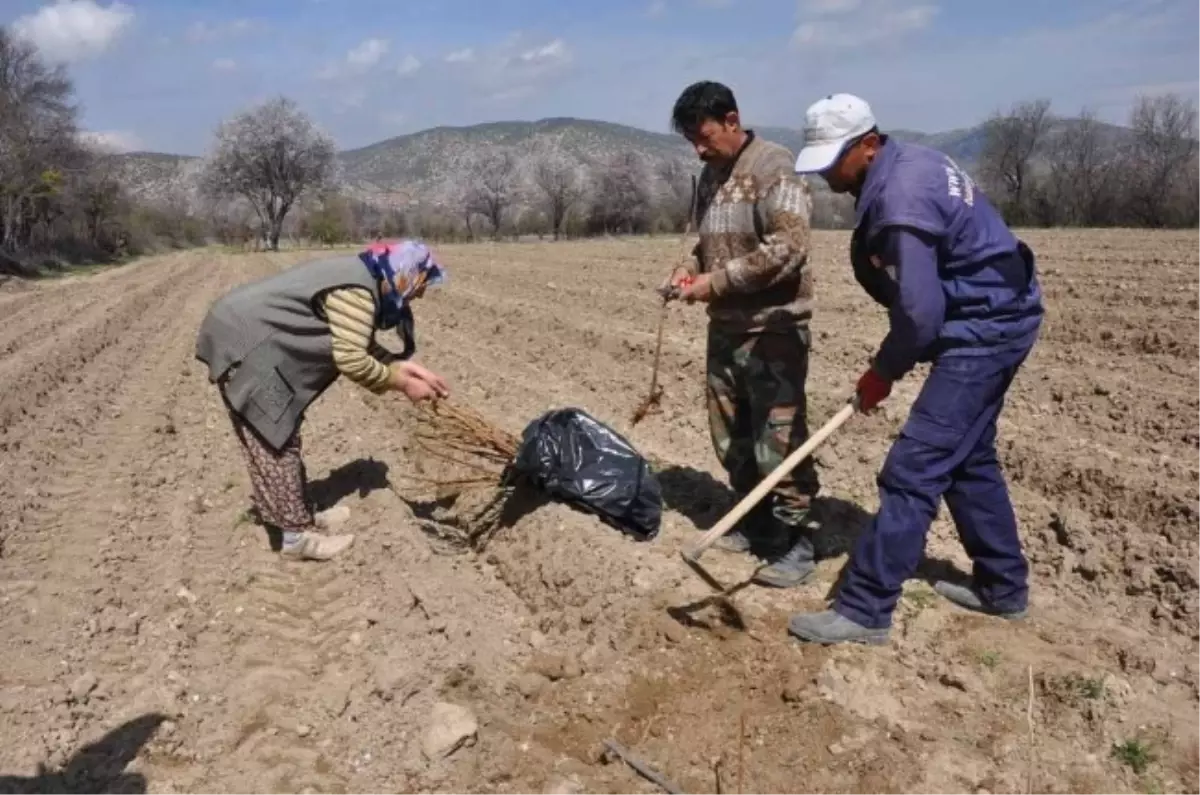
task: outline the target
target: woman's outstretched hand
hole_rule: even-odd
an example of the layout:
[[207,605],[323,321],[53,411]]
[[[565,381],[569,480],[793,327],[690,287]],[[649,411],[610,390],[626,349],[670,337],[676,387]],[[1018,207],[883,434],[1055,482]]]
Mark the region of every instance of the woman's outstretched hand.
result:
[[414,403],[437,398],[449,397],[449,388],[444,378],[414,362],[405,361],[391,364],[393,389],[402,392]]

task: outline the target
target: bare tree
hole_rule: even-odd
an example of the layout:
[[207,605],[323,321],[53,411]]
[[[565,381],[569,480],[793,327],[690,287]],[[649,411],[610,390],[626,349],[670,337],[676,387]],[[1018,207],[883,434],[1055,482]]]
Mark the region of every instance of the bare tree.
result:
[[[1131,114],[1130,125],[1133,131],[1133,141],[1129,155],[1130,179],[1127,187],[1130,212],[1137,222],[1145,226],[1158,227],[1182,223],[1196,224],[1193,194],[1195,181],[1186,174],[1188,170],[1195,170],[1197,153],[1197,107],[1193,100],[1174,93],[1151,97],[1140,96]],[[1182,209],[1189,217],[1179,218]]]
[[499,152],[486,155],[476,160],[473,168],[475,183],[467,192],[464,205],[465,212],[471,215],[482,215],[491,223],[494,239],[500,239],[505,212],[514,201],[515,179],[515,161],[509,152]]
[[203,180],[205,192],[215,196],[241,196],[249,202],[259,219],[263,236],[272,250],[277,250],[285,218],[298,199],[307,192],[319,190],[332,179],[335,168],[335,147],[332,139],[318,130],[307,116],[289,99],[280,97],[236,116],[218,127],[214,149],[205,165]]
[[49,220],[69,176],[86,168],[87,155],[77,138],[73,87],[62,66],[49,67],[32,44],[12,37],[4,28],[0,28],[0,247],[13,251],[21,250],[30,243],[36,227]]
[[1028,214],[1028,204],[1033,185],[1032,174],[1033,161],[1054,121],[1050,113],[1050,100],[1041,99],[1033,101],[1018,103],[1006,114],[996,113],[987,123],[981,162],[982,177],[999,189],[1002,198],[999,202],[1011,222],[1023,222]]
[[1049,140],[1046,147],[1047,170],[1046,201],[1055,210],[1051,222],[1064,225],[1097,226],[1112,222],[1119,212],[1119,164],[1112,138],[1090,110],[1085,108],[1078,117],[1063,125]]
[[686,168],[679,159],[669,158],[659,163],[657,171],[665,189],[663,212],[670,226],[672,231],[684,231],[692,208],[695,175]]
[[572,163],[560,155],[547,155],[536,162],[532,179],[536,187],[544,194],[546,210],[554,241],[559,239],[569,212],[583,196],[583,186]]
[[595,178],[595,190],[588,224],[589,232],[603,234],[634,234],[647,232],[650,225],[651,197],[648,189],[646,169],[639,156],[631,151],[612,156],[606,161]]
[[119,168],[113,157],[94,157],[90,166],[76,181],[73,187],[74,199],[78,206],[83,219],[87,240],[93,247],[102,248],[115,242],[120,233],[116,228],[119,224],[118,219],[128,203],[120,182]]

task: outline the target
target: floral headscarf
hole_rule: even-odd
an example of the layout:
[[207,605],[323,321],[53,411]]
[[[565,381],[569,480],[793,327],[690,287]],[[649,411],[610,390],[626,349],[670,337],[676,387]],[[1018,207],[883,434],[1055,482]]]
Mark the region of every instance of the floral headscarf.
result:
[[381,294],[380,327],[384,329],[396,328],[398,335],[404,340],[405,350],[399,357],[406,360],[415,352],[416,346],[413,316],[409,300],[423,286],[442,284],[446,279],[445,269],[433,259],[432,253],[426,245],[418,241],[402,240],[388,242],[378,241],[359,254],[359,258],[376,278],[389,284],[392,290]]
[[413,294],[423,286],[442,284],[446,279],[445,269],[435,261],[429,248],[423,243],[414,240],[378,241],[358,255],[376,278],[388,282],[392,290],[381,296],[384,305],[383,318],[385,328],[393,327]]

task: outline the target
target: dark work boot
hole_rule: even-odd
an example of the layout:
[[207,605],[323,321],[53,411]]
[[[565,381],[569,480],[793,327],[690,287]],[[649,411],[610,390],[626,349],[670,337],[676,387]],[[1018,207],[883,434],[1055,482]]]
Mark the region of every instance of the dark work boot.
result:
[[762,585],[781,588],[796,587],[808,581],[816,572],[814,545],[812,539],[812,533],[817,526],[812,520],[811,509],[798,510],[779,505],[774,509],[772,517],[780,542],[775,550],[770,550],[764,557],[771,562],[755,574],[752,581]]
[[806,530],[800,529],[791,534],[791,547],[786,549],[766,566],[759,570],[752,578],[755,583],[771,587],[784,588],[796,587],[809,581],[816,571],[814,545]]
[[1010,609],[1002,609],[985,601],[980,595],[973,585],[965,585],[953,583],[946,581],[937,581],[933,587],[936,592],[953,603],[965,609],[984,614],[1012,620],[1024,619],[1027,614],[1026,608]]

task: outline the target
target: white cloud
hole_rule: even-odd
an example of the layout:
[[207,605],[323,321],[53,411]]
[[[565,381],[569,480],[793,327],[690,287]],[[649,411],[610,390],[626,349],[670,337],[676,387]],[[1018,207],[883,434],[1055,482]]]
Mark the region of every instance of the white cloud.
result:
[[715,9],[727,8],[732,5],[732,0],[696,0],[702,6]]
[[191,24],[185,33],[186,39],[193,43],[207,42],[244,35],[251,32],[255,29],[255,23],[251,20],[242,18],[223,23],[213,24],[203,21],[198,21]]
[[407,76],[415,73],[421,68],[422,64],[414,55],[408,53],[396,68],[397,73],[401,76]]
[[800,0],[800,12],[802,16],[816,16],[844,14],[855,10],[861,6],[863,0]]
[[[889,0],[808,0],[801,5],[800,22],[793,32],[791,42],[793,47],[809,50],[824,50],[860,48],[864,45],[889,40],[896,40],[926,28],[931,24],[938,11],[937,6],[930,3],[898,4]],[[850,11],[862,11],[849,17]]]
[[105,8],[93,0],[59,0],[53,4],[45,6],[35,12],[18,18],[12,24],[12,31],[19,37],[33,43],[48,59],[65,62],[79,61],[106,52],[134,21],[134,11],[123,2],[114,2]]
[[[917,129],[931,132],[975,125],[991,112],[1021,100],[1043,97],[1051,100],[1054,112],[1073,114],[1086,104],[1107,121],[1125,124],[1137,86],[1178,83],[1196,97],[1196,3],[1167,2],[1150,8],[1146,0],[1130,0],[1119,14],[1108,5],[1082,9],[1069,23],[1030,22],[1003,36],[986,30],[961,37],[917,30],[918,22],[928,26],[939,18],[914,12],[918,2],[895,1],[910,15],[897,17],[911,35],[929,36],[931,46],[916,46],[902,39],[892,46],[891,33],[880,37],[873,22],[869,28],[877,46],[856,49],[853,58],[822,48],[829,40],[800,38],[791,54],[773,66],[764,61],[760,69],[803,71],[811,87],[785,104],[778,102],[778,89],[746,89],[745,105],[770,108],[771,119],[760,122],[799,127],[804,107],[823,94],[846,90],[868,99],[883,127]],[[856,29],[839,27],[834,30],[848,38],[833,39],[832,44],[857,47]],[[870,14],[852,14],[853,21],[866,22]],[[872,0],[863,0],[862,9],[879,8]],[[805,23],[844,21],[837,19],[805,19]],[[990,76],[981,90],[979,75],[983,74]],[[742,83],[753,84],[753,80],[739,74]]]
[[444,60],[448,63],[465,63],[472,62],[475,57],[475,51],[471,48],[466,48],[452,52],[446,55]]
[[382,59],[389,49],[389,43],[386,39],[372,38],[364,41],[349,51],[346,57],[346,64],[353,68],[366,70],[377,64]]
[[652,0],[645,9],[644,14],[647,18],[655,19],[664,17],[668,8],[665,0]]
[[212,62],[212,68],[217,71],[228,72],[237,70],[237,63],[235,60],[228,58],[218,58]]
[[364,74],[379,63],[387,53],[390,47],[389,40],[377,38],[371,38],[365,40],[348,51],[342,60],[328,64],[318,72],[318,78],[327,80]]
[[523,52],[519,56],[520,60],[526,63],[535,63],[549,61],[561,61],[570,57],[565,44],[561,39],[556,39],[546,44]]
[[79,133],[78,137],[83,144],[98,151],[110,153],[120,153],[145,150],[144,142],[134,133],[127,131],[117,131],[88,131]]
[[564,40],[560,38],[539,42],[520,32],[513,32],[499,45],[475,56],[473,66],[463,77],[469,82],[468,95],[488,103],[510,103],[542,94],[566,75],[573,61],[573,54]]

